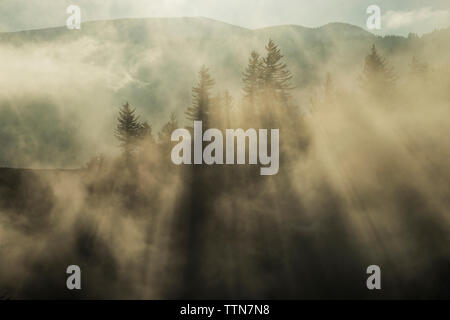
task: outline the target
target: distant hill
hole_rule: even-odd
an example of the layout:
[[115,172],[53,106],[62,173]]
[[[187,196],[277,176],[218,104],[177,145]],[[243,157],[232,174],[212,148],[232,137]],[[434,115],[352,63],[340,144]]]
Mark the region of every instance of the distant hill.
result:
[[[81,30],[69,30],[65,27],[8,33],[0,33],[0,91],[0,144],[7,146],[0,156],[0,165],[28,166],[34,162],[42,166],[77,166],[94,152],[111,152],[115,146],[112,130],[118,106],[128,100],[140,114],[158,129],[173,110],[182,118],[185,108],[190,104],[191,88],[196,80],[196,74],[201,65],[207,65],[216,80],[218,90],[230,90],[236,101],[240,98],[241,76],[250,52],[254,49],[262,53],[269,37],[279,45],[294,76],[295,94],[301,106],[306,101],[311,88],[323,83],[326,73],[330,72],[339,84],[345,86],[354,86],[369,47],[375,43],[400,74],[406,70],[413,55],[419,55],[439,67],[446,62],[450,48],[449,40],[450,28],[420,37],[379,37],[351,24],[333,23],[315,29],[292,25],[278,26],[252,30],[205,18],[148,18],[90,22],[83,23]],[[110,145],[112,150],[101,150],[100,145]],[[86,139],[87,133],[97,139]],[[58,122],[65,125],[48,126]]]

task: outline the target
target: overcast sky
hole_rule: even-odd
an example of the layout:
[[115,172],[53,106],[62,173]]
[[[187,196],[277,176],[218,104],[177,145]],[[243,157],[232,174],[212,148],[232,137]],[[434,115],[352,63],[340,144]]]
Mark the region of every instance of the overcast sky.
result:
[[316,27],[332,22],[345,22],[365,27],[367,18],[366,10],[369,5],[376,4],[382,9],[382,34],[400,34],[405,35],[409,32],[424,33],[429,32],[437,28],[442,28],[450,26],[450,0],[296,0],[117,0],[0,0],[0,31],[15,31],[64,25],[67,18],[66,9],[68,5],[75,4],[81,7],[83,21],[118,18],[145,17],[164,17],[201,16],[219,20],[244,27],[253,28],[285,24],[295,24],[310,27]]

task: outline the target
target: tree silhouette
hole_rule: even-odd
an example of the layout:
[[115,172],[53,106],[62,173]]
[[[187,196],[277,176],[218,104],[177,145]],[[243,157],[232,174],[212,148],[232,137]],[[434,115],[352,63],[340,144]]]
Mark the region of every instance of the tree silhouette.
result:
[[[253,94],[253,100],[258,103],[250,106],[249,114],[247,114],[247,122],[255,126],[270,127],[277,124],[278,126],[286,120],[292,121],[294,118],[294,107],[290,92],[293,88],[291,83],[292,75],[283,61],[283,56],[277,45],[270,39],[268,43],[265,47],[266,51],[266,55],[263,59],[258,59],[257,54],[253,53],[249,61],[251,65],[247,68],[247,72],[244,75],[244,86],[244,92],[247,90]],[[248,84],[253,84],[253,88],[257,88],[256,93]],[[262,60],[259,64],[257,60]]]
[[209,73],[209,69],[204,65],[199,72],[198,77],[198,82],[196,86],[192,90],[192,104],[185,113],[188,120],[193,121],[200,120],[198,121],[203,121],[203,126],[206,127],[208,126],[208,118],[211,106],[211,90],[215,83]]
[[131,108],[128,102],[123,105],[119,111],[118,123],[116,128],[115,133],[116,138],[120,141],[120,146],[123,150],[124,155],[128,160],[137,148],[140,140],[151,132],[151,127],[146,123],[140,123],[139,118],[135,113],[135,109]]
[[386,61],[378,52],[375,45],[372,45],[371,52],[366,56],[365,61],[362,78],[362,87],[368,91],[373,94],[380,95],[387,92],[391,90],[394,83],[396,79],[393,72],[392,68],[388,67],[388,65]]
[[252,51],[248,61],[248,65],[245,70],[243,74],[243,79],[244,87],[243,89],[245,98],[248,99],[251,104],[254,104],[256,95],[261,86],[262,74],[262,62],[259,55],[256,51]]
[[262,78],[263,86],[264,90],[268,90],[274,93],[276,98],[280,99],[285,103],[289,100],[289,90],[293,89],[291,83],[292,75],[288,69],[286,64],[282,62],[283,54],[282,56],[280,50],[276,44],[270,39],[268,43],[265,48],[267,53],[265,58],[263,58],[262,69]]
[[[207,176],[208,172],[204,165],[195,165],[190,168],[189,172],[186,172],[186,180],[189,186],[186,190],[186,196],[188,200],[185,216],[181,217],[186,237],[183,242],[183,253],[189,257],[184,272],[189,278],[184,285],[187,292],[197,291],[202,278],[200,270],[202,253],[205,247],[201,235],[204,230],[208,218],[207,213],[207,209],[209,202],[210,194],[213,189],[210,184],[211,179]],[[192,89],[192,104],[185,113],[187,119],[191,121],[203,121],[203,128],[209,127],[213,104],[217,102],[217,96],[213,98],[211,90],[215,83],[209,73],[209,69],[203,65],[198,74],[198,82]],[[214,182],[217,183],[217,176]]]

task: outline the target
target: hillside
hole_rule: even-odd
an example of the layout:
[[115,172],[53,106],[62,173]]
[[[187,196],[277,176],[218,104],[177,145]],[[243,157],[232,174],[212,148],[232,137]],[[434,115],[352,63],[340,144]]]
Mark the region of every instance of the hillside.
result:
[[[448,298],[450,273],[450,226],[448,219],[450,192],[449,143],[450,59],[449,28],[419,37],[379,37],[349,24],[334,23],[313,29],[290,25],[251,30],[204,18],[179,18],[175,19],[132,19],[84,23],[81,32],[59,28],[0,34],[0,258],[0,297],[78,299],[347,299]],[[171,141],[172,133],[189,122],[201,120],[203,128],[217,128],[204,135],[204,143],[191,145],[184,130],[182,142]],[[82,291],[67,290],[67,266],[77,264],[82,270]],[[248,128],[248,145],[230,149],[228,128]],[[374,264],[382,269],[382,291],[369,290],[367,269]],[[247,68],[246,100],[242,101],[242,75]],[[261,56],[252,55],[252,68],[246,66],[251,49],[259,51]],[[262,175],[261,167],[274,168],[273,175]],[[205,163],[191,163],[200,153]],[[179,119],[167,120],[173,110]],[[207,143],[209,133],[213,133],[214,141]],[[228,89],[234,99],[222,94]],[[270,128],[270,142],[264,139]]]
[[[301,108],[307,104],[313,88],[322,84],[328,71],[342,87],[354,86],[362,69],[364,57],[374,42],[400,75],[406,70],[413,55],[419,55],[441,68],[446,52],[450,52],[448,41],[449,30],[439,31],[419,39],[396,37],[378,37],[358,27],[341,23],[333,23],[314,29],[290,25],[251,30],[204,18],[149,18],[91,22],[83,23],[81,31],[71,31],[65,27],[0,34],[0,105],[0,142],[4,147],[0,160],[2,166],[78,167],[96,151],[109,154],[115,151],[112,129],[118,107],[127,100],[158,130],[173,110],[183,119],[183,112],[190,103],[192,87],[196,80],[196,74],[202,64],[207,65],[216,81],[216,91],[230,90],[237,103],[241,98],[241,76],[252,49],[262,52],[269,37],[279,45],[294,76],[295,95]],[[59,124],[50,127],[42,123]],[[433,47],[439,48],[439,53]]]

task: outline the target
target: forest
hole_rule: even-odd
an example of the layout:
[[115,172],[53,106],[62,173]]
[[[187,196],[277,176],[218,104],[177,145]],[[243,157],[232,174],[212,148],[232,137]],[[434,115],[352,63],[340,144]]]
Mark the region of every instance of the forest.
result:
[[[242,58],[225,57],[212,65],[211,58],[196,57],[195,64],[174,64],[175,55],[163,61],[152,37],[145,48],[137,38],[131,47],[158,53],[148,58],[167,70],[138,67],[144,54],[128,54],[131,81],[103,69],[117,66],[107,59],[81,56],[78,67],[83,66],[83,88],[71,72],[55,73],[53,63],[64,68],[63,55],[55,54],[48,66],[57,79],[46,78],[44,86],[61,90],[30,101],[12,89],[0,100],[2,117],[15,125],[0,129],[0,139],[14,139],[18,146],[15,156],[6,142],[0,172],[0,296],[8,298],[98,298],[165,299],[184,298],[233,299],[368,298],[450,298],[446,280],[450,280],[449,223],[450,193],[449,146],[444,137],[449,134],[450,62],[445,40],[448,29],[420,37],[374,37],[349,26],[331,25],[326,33],[333,43],[335,29],[344,30],[345,50],[336,43],[330,49],[314,40],[313,32],[325,32],[323,28],[309,31],[295,41],[285,40],[294,30],[275,30],[247,41]],[[181,127],[194,136],[194,121],[202,121],[203,132],[210,128],[225,129],[279,129],[279,171],[273,175],[260,175],[260,166],[252,165],[250,143],[245,146],[245,159],[236,157],[236,165],[210,165],[195,160],[195,147],[203,153],[208,143],[191,147],[190,166],[172,163],[172,133]],[[0,35],[0,58],[28,55],[26,45],[13,44],[21,37],[30,37],[34,56],[58,40],[72,47],[61,30],[47,30],[48,34]],[[365,285],[367,265],[381,265],[383,277],[383,292],[368,291]],[[72,263],[81,266],[83,291],[66,290],[66,267]],[[109,38],[122,37],[125,21],[105,30]],[[89,26],[80,40],[98,54]],[[103,86],[106,75],[114,88],[123,80],[122,87],[110,95]],[[223,31],[226,26],[214,24],[212,45]],[[229,156],[225,143],[210,154]],[[20,84],[30,95],[36,88],[29,82]],[[268,165],[269,153],[258,157],[260,165]],[[234,37],[253,37],[242,29]],[[293,54],[293,47],[304,52],[303,59]],[[273,150],[275,140],[268,140],[267,151]],[[194,55],[197,51],[190,45],[185,54]],[[428,43],[433,43],[443,51],[430,50]],[[116,51],[111,41],[101,45]],[[109,105],[109,110],[95,104],[100,101]],[[177,71],[185,75],[177,83]],[[58,106],[71,100],[76,105]],[[166,29],[167,20],[157,26]],[[13,76],[9,83],[20,83]]]

